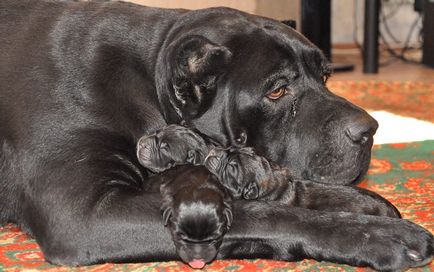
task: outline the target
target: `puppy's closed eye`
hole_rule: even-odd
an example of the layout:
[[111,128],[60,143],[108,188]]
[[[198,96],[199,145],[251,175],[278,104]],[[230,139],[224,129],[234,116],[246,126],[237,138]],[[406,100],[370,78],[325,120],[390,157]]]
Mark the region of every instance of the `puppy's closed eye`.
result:
[[170,186],[165,186],[167,185],[163,183],[160,187],[160,192],[162,196],[162,200],[161,213],[164,224],[164,226],[167,226],[172,215],[173,214],[172,201]]
[[203,156],[198,151],[194,150],[189,150],[188,152],[186,161],[194,165],[199,165],[203,163]]
[[243,198],[246,199],[258,199],[259,197],[259,187],[257,183],[255,182],[250,182],[248,185],[243,188]]

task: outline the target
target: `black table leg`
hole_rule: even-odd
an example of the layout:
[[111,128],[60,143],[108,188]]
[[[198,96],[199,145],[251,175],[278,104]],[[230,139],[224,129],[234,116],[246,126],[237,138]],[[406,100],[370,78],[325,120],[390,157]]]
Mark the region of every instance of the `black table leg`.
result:
[[363,73],[378,73],[379,61],[379,51],[378,47],[379,33],[379,22],[380,4],[380,0],[365,0],[364,30],[363,55]]

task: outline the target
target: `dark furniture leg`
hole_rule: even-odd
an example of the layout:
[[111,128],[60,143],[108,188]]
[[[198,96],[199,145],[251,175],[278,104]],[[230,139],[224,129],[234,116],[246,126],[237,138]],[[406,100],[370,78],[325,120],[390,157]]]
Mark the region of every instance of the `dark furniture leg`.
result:
[[[301,3],[301,32],[312,42],[321,49],[327,58],[332,61],[331,44],[331,0],[303,0]],[[336,63],[332,62],[332,67],[335,72],[350,71],[354,69],[354,64]]]
[[379,40],[379,20],[380,4],[380,0],[365,0],[364,32],[363,53],[363,73],[378,73],[379,61],[378,38]]

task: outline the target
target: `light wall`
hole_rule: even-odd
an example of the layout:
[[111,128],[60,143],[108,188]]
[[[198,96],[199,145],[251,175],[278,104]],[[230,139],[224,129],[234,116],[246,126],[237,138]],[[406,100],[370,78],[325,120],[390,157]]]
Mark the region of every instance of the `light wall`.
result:
[[130,0],[128,1],[143,5],[155,7],[172,8],[197,9],[222,6],[234,8],[250,13],[272,18],[279,20],[294,19],[299,23],[300,13],[300,0],[222,0],[147,0]]
[[[170,8],[199,9],[208,7],[225,6],[241,10],[250,13],[273,18],[278,20],[293,19],[297,20],[297,29],[300,29],[300,2],[304,0],[125,0],[147,6]],[[363,33],[364,0],[332,0],[332,44],[354,44],[354,33],[358,37],[358,41],[362,43]],[[413,11],[413,7],[411,1],[382,1],[386,14],[394,10],[397,4],[402,4],[397,13],[389,20],[389,26],[395,35],[399,40],[404,41],[412,23],[418,15]],[[416,32],[411,40],[416,42],[417,38]]]

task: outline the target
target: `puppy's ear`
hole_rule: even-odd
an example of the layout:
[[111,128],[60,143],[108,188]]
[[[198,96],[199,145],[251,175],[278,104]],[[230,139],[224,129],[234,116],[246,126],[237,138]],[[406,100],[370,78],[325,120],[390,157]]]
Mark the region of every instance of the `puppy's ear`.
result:
[[225,205],[224,214],[226,218],[226,225],[228,229],[231,227],[233,219],[232,207],[231,206],[229,203],[225,202]]
[[213,43],[203,36],[195,35],[191,35],[183,38],[174,45],[175,48],[172,57],[176,62],[173,72],[172,85],[177,104],[185,117],[193,117],[198,114],[201,110],[207,106],[206,103],[211,101],[214,96],[214,92],[218,78],[224,71],[230,61],[232,53],[226,47]]
[[172,207],[166,203],[163,202],[163,205],[161,207],[161,216],[163,219],[164,226],[166,227],[169,222],[170,217],[172,217],[173,211]]
[[167,208],[163,210],[162,216],[163,218],[164,226],[167,226],[170,218],[171,218],[173,212],[172,208],[168,207]]
[[161,213],[164,224],[164,227],[168,225],[169,220],[173,213],[172,204],[172,199],[170,196],[170,186],[166,186],[165,182],[160,187],[160,193],[162,197]]

